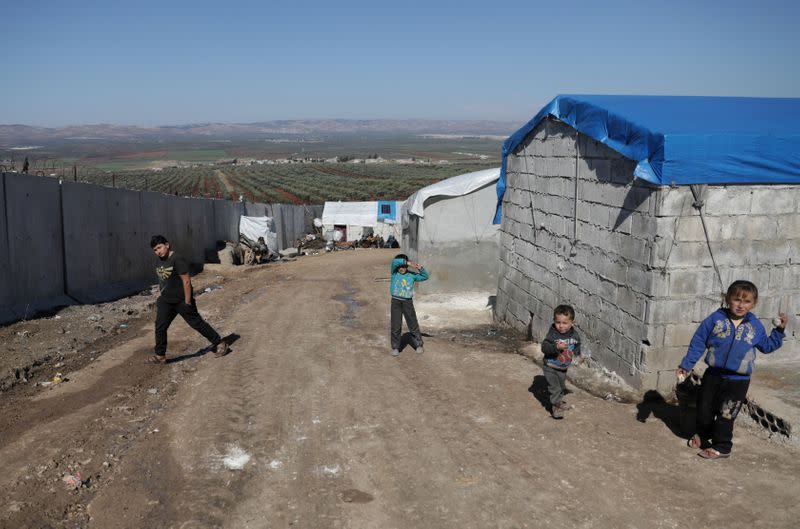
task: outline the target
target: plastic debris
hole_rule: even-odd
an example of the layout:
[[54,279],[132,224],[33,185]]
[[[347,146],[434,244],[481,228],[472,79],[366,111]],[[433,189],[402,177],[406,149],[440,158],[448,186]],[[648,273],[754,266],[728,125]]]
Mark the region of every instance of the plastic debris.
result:
[[123,323],[118,326],[123,329],[128,328],[128,324]]
[[67,474],[62,477],[62,481],[67,484],[69,488],[73,489],[77,489],[83,486],[84,482],[80,473],[81,472],[77,472],[73,475]]
[[617,395],[613,393],[607,393],[604,397],[606,401],[619,402],[621,402],[621,398]]

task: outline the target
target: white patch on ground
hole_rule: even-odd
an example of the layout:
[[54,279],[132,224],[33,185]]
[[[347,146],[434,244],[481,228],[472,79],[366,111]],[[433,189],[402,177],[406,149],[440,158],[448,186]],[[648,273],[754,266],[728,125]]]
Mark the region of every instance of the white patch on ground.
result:
[[319,417],[315,417],[311,419],[313,424],[317,424],[321,423],[321,419]]
[[462,292],[458,293],[445,293],[415,296],[415,308],[422,328],[469,328],[492,323],[492,307],[489,302],[490,296],[494,296],[494,292]]
[[337,464],[332,466],[324,465],[319,468],[319,473],[323,475],[328,476],[334,477],[338,475],[341,471],[341,467]]
[[279,460],[272,460],[268,465],[269,468],[273,470],[277,470],[281,468],[284,464]]
[[251,456],[245,452],[242,448],[234,444],[228,445],[226,454],[222,456],[221,462],[224,467],[231,470],[241,470],[250,461]]

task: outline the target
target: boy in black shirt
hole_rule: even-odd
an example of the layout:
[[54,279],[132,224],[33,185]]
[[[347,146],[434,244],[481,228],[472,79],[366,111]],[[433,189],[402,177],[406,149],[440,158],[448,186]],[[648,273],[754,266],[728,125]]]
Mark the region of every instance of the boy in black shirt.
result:
[[192,289],[189,273],[189,269],[187,261],[170,249],[169,242],[161,235],[154,235],[151,239],[151,246],[156,256],[160,259],[160,263],[156,270],[159,280],[159,287],[160,295],[156,301],[157,311],[155,330],[155,337],[156,343],[154,353],[148,361],[155,364],[166,364],[167,336],[167,330],[176,316],[180,314],[189,326],[201,334],[212,343],[215,357],[221,357],[228,353],[228,344],[222,340],[220,336],[198,313]]

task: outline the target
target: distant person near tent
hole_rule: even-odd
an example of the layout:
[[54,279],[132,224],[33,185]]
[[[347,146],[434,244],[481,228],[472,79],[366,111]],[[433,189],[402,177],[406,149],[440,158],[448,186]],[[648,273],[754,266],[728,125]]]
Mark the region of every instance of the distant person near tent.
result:
[[404,317],[412,337],[413,346],[418,354],[423,354],[423,342],[413,302],[414,283],[427,280],[429,276],[428,272],[418,263],[410,262],[405,254],[399,254],[392,260],[391,267],[390,292],[391,296],[391,356],[398,357],[400,353],[402,322]]
[[189,267],[187,261],[172,250],[166,238],[161,235],[154,235],[151,239],[151,247],[160,261],[156,269],[159,282],[159,296],[156,301],[157,311],[155,327],[155,345],[154,354],[148,359],[148,363],[162,365],[166,363],[167,340],[167,329],[179,313],[189,326],[202,335],[212,344],[215,358],[225,356],[229,351],[229,346],[220,336],[198,313],[189,274]]

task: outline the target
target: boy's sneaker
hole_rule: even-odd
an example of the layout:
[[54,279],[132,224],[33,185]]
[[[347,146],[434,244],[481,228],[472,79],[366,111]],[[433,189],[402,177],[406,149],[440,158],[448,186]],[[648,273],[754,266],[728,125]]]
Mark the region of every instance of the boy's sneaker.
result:
[[558,405],[557,405],[552,407],[552,417],[555,419],[563,419],[564,417],[564,413],[560,406]]
[[396,357],[400,355],[400,351],[397,349],[392,349],[391,352],[391,356]]
[[418,354],[422,354],[424,353],[424,349],[423,346],[420,346],[416,348],[416,353]]
[[230,350],[228,343],[224,341],[221,341],[213,347],[213,351],[214,357],[222,357],[228,354]]
[[556,407],[557,407],[563,411],[565,411],[573,409],[573,406],[569,405],[567,402],[562,400]]

